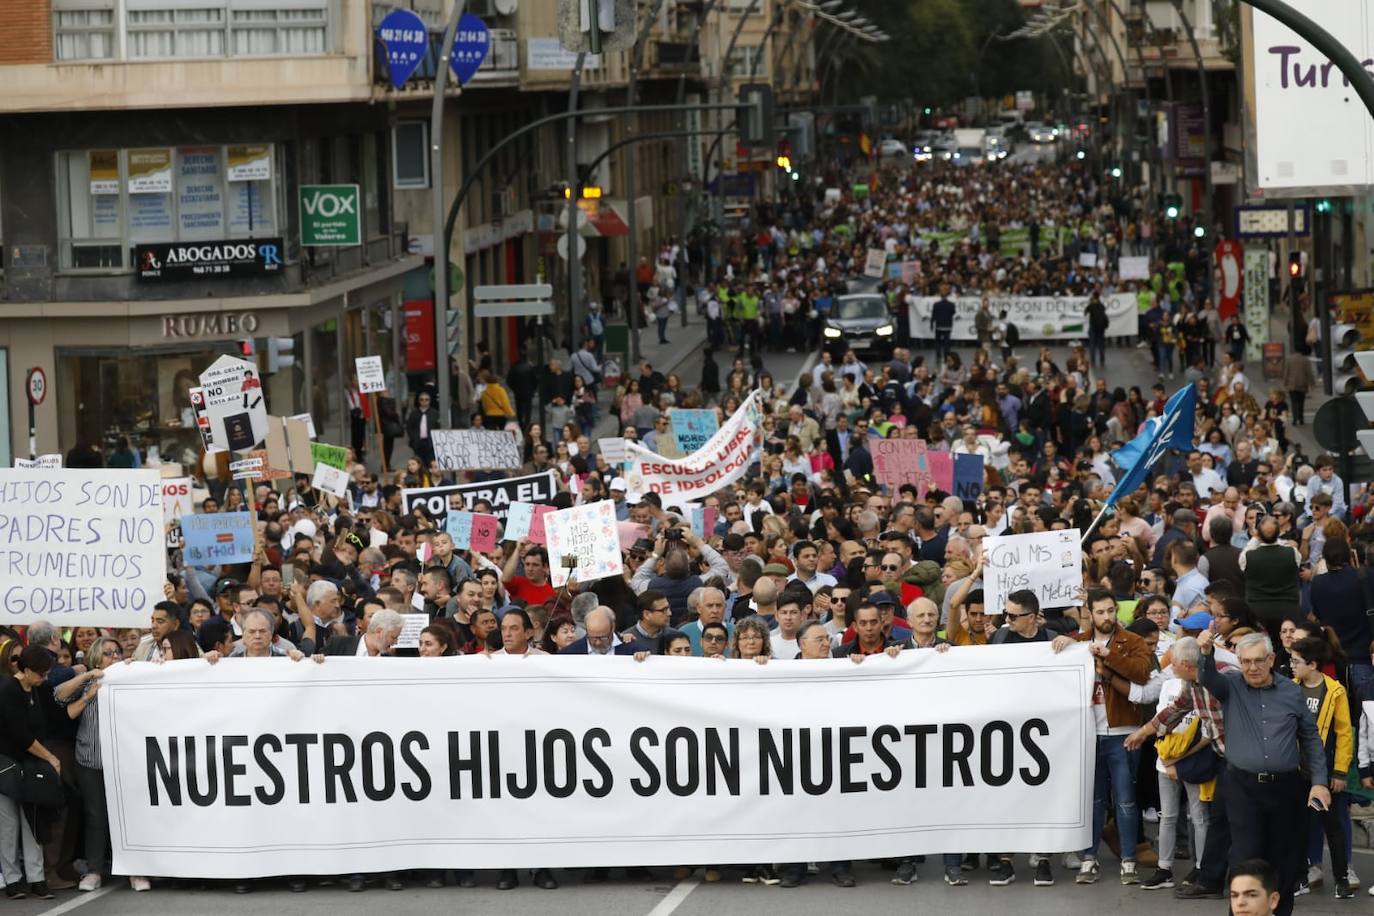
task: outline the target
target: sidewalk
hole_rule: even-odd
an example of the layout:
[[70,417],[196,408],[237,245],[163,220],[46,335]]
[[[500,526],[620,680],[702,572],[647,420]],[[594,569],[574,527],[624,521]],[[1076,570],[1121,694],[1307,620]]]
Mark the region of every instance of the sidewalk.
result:
[[[692,313],[684,327],[682,314],[673,317],[667,330],[668,344],[658,344],[655,325],[639,329],[640,347],[639,362],[633,362],[625,355],[621,366],[622,380],[639,376],[639,364],[646,361],[666,377],[702,349],[706,340],[706,320]],[[615,389],[614,385],[602,385],[598,398],[599,416],[591,438],[612,437],[619,434],[619,422],[611,412]],[[696,388],[700,378],[682,378],[683,388],[689,390]]]

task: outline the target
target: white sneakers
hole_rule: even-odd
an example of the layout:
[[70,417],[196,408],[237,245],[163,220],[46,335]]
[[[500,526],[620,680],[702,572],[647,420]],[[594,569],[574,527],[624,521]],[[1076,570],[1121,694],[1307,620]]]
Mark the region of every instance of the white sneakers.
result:
[[132,890],[136,892],[146,892],[151,889],[151,885],[148,879],[142,876],[129,876],[129,884]]
[[100,889],[103,883],[101,875],[93,873],[84,874],[80,880],[78,886],[79,891],[86,892],[91,892]]

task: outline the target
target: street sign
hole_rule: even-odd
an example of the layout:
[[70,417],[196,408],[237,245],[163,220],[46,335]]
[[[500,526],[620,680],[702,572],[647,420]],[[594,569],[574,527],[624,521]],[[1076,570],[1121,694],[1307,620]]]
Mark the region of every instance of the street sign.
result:
[[471,80],[486,58],[491,44],[491,34],[483,20],[470,13],[464,13],[460,18],[450,58],[450,66],[460,85],[465,85]]
[[[1256,204],[1235,207],[1235,237],[1244,241],[1284,238],[1288,236],[1288,208],[1286,204]],[[1308,208],[1304,205],[1294,205],[1293,234],[1297,237],[1307,237],[1309,233],[1308,226]]]
[[[568,238],[566,234],[561,234],[558,239],[556,246],[557,252],[560,258],[564,260],[568,260]],[[580,260],[585,255],[587,247],[586,239],[580,235],[576,236],[577,256]]]
[[32,405],[37,406],[43,403],[46,395],[47,387],[46,375],[40,367],[33,367],[29,372],[27,378],[27,391],[29,400]]
[[385,54],[390,84],[395,89],[400,89],[420,65],[429,42],[428,32],[424,20],[412,10],[396,9],[386,15],[377,28],[377,35]]
[[386,383],[383,365],[381,356],[365,356],[355,358],[355,364],[360,394],[366,394],[386,391]]
[[475,317],[515,317],[548,316],[553,314],[552,295],[552,286],[548,284],[518,284],[475,287],[473,291]]
[[299,190],[299,204],[302,244],[306,246],[353,246],[361,244],[361,198],[359,186],[355,184],[335,185],[302,185]]
[[260,378],[255,364],[225,354],[211,364],[199,378],[204,392],[206,414],[210,424],[212,441],[222,447],[235,451],[244,451],[255,448],[265,439],[268,429],[267,410]]

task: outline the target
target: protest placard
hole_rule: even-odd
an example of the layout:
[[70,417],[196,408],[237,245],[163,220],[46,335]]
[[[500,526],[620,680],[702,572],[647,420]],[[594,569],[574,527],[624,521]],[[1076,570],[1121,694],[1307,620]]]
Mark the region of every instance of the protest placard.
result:
[[1120,279],[1124,281],[1129,280],[1148,280],[1150,275],[1150,256],[1126,256],[1122,255],[1119,259],[1118,267]]
[[968,502],[976,501],[982,493],[984,482],[984,457],[980,454],[956,454],[954,458],[954,471],[953,494]]
[[[268,449],[258,449],[249,452],[248,457],[260,459],[262,463],[257,474],[256,479],[269,482],[284,479],[290,479],[292,475],[290,471],[282,467],[274,467],[269,458]],[[269,443],[272,436],[271,429],[273,425],[269,422]],[[269,418],[270,421],[278,418]]]
[[622,437],[598,438],[598,444],[601,452],[607,463],[618,471],[619,467],[625,460],[625,439]]
[[519,468],[522,462],[515,433],[510,431],[468,430],[432,430],[430,436],[439,466],[445,470]]
[[251,562],[254,551],[254,535],[255,521],[252,513],[242,511],[184,515],[181,519],[182,536],[184,541],[183,561],[186,566],[202,568],[220,565]]
[[1095,732],[1090,711],[1094,659],[1082,645],[1055,654],[1047,643],[945,652],[907,652],[857,668],[844,661],[757,665],[688,658],[661,664],[614,656],[594,665],[541,656],[457,660],[335,658],[321,666],[252,658],[213,666],[193,661],[110,666],[100,684],[99,746],[107,783],[114,873],[214,879],[425,869],[696,865],[769,859],[798,862],[952,853],[973,849],[1083,849],[1092,836]]
[[[951,453],[927,449],[925,456],[925,460],[929,469],[932,487],[950,495],[953,490],[953,463]],[[920,491],[917,498],[924,499],[925,493]]]
[[156,469],[1,469],[0,497],[6,508],[0,516],[0,539],[6,545],[0,565],[0,625],[23,625],[46,619],[59,626],[147,627],[153,605],[161,599],[166,570],[164,519],[159,473]]
[[311,486],[342,499],[346,493],[349,481],[349,475],[344,471],[324,463],[316,463]]
[[226,354],[215,360],[199,377],[200,385],[203,390],[205,407],[215,443],[233,451],[244,451],[255,448],[267,435],[267,412],[261,381],[255,364]]
[[229,469],[234,480],[253,479],[259,477],[265,460],[258,457],[250,457],[230,462]]
[[544,504],[539,504],[534,507],[534,512],[531,519],[527,536],[532,543],[543,545],[547,543],[546,524],[547,517],[555,511],[555,506]]
[[745,474],[763,445],[763,415],[756,390],[748,396],[740,407],[700,450],[679,460],[670,460],[634,442],[626,442],[626,460],[624,475],[629,493],[638,494],[653,492],[665,498],[697,500],[729,486]]
[[41,455],[34,459],[15,457],[13,466],[17,469],[51,469],[63,467],[63,457],[59,454]]
[[360,394],[366,394],[385,391],[387,386],[381,356],[366,356],[354,358],[359,389]]
[[[402,648],[407,649],[419,647],[422,631],[431,623],[428,613],[402,613],[401,616],[403,624],[400,634],[393,645],[394,648]],[[421,595],[417,590],[416,595]],[[420,596],[423,603],[423,596]]]
[[446,518],[445,529],[452,539],[456,549],[463,550],[469,549],[471,540],[473,517],[473,513],[462,511],[449,510]]
[[192,492],[194,478],[188,477],[162,478],[160,482],[162,498],[164,524],[171,524],[184,515],[190,515],[194,510]]
[[690,521],[693,533],[703,539],[709,538],[714,531],[719,510],[713,506],[695,506],[690,511]]
[[906,484],[917,485],[919,498],[924,498],[925,491],[933,485],[933,477],[928,463],[926,441],[919,439],[871,439],[869,443],[874,466],[874,474],[879,484],[887,487],[890,495],[895,495],[899,487]]
[[877,248],[867,249],[863,276],[876,279],[882,279],[887,256],[885,249]]
[[498,538],[500,527],[500,521],[493,515],[482,513],[475,513],[472,517],[471,533],[469,549],[475,552],[483,553],[494,551],[499,543]]
[[581,584],[623,573],[620,543],[617,529],[614,503],[607,499],[588,504],[550,513],[544,519],[553,587],[560,587],[568,581],[570,569],[563,565],[565,558],[575,557],[577,561],[571,572]]
[[309,439],[314,439],[317,434],[313,421],[312,415],[308,413],[303,413],[284,418],[289,421],[297,421],[303,424],[304,429]]
[[627,521],[618,521],[617,526],[617,531],[622,551],[627,551],[633,548],[635,542],[642,538],[648,538],[649,530],[648,525]]
[[310,442],[311,459],[316,465],[323,464],[339,470],[347,471],[347,448],[318,442]]
[[691,410],[678,408],[671,411],[670,416],[674,438],[678,449],[683,455],[690,455],[703,448],[718,430],[718,419],[715,410],[695,409]]
[[515,502],[510,505],[504,525],[503,540],[508,541],[517,541],[527,536],[536,505],[522,502]]
[[1080,533],[1077,528],[1016,535],[989,536],[984,539],[985,560],[983,576],[986,606],[990,614],[1004,613],[1006,596],[1013,591],[1028,589],[1036,593],[1042,608],[1060,608],[1079,604],[1082,587]]
[[404,514],[410,515],[418,505],[442,528],[449,507],[471,509],[477,500],[486,500],[492,507],[492,514],[504,520],[513,503],[550,503],[557,494],[556,471],[547,472],[519,477],[427,488],[404,489],[401,494]]

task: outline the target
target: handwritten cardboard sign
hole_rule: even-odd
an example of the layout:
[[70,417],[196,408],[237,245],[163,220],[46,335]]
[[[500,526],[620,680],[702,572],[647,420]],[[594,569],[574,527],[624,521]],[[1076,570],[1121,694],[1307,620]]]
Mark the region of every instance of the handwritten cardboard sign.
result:
[[568,581],[570,570],[562,564],[565,557],[577,557],[574,573],[578,582],[584,583],[622,574],[623,566],[614,503],[608,499],[550,513],[544,520],[546,529],[553,586],[560,587]]
[[989,613],[1000,614],[1004,612],[1007,594],[1027,588],[1037,594],[1041,608],[1061,608],[1078,604],[1082,585],[1080,533],[1076,528],[1017,535],[991,536],[984,539],[985,558],[983,579],[986,604]]
[[521,457],[515,433],[507,431],[467,430],[432,430],[430,434],[437,460],[441,468],[449,470],[475,469],[518,468],[522,463]]

